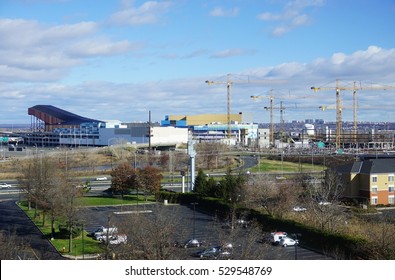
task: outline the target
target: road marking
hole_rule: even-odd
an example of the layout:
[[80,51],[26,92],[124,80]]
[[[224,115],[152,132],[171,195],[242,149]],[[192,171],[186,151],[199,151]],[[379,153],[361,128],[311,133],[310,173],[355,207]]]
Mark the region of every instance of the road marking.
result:
[[124,214],[130,214],[145,213],[151,213],[154,211],[150,210],[135,210],[133,211],[125,211],[115,212],[113,213],[119,215]]

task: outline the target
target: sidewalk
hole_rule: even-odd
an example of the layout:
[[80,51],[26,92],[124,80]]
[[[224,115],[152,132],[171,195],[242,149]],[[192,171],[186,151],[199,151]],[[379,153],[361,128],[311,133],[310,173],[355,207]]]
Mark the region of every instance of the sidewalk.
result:
[[97,260],[101,259],[100,254],[89,254],[73,256],[74,255],[63,254],[65,255],[61,255],[64,257],[71,260]]

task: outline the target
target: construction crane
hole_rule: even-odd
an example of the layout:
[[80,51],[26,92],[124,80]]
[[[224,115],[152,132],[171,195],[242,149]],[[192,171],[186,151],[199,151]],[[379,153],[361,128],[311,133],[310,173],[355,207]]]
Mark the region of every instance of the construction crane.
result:
[[[272,102],[270,107],[264,107],[265,110],[269,110],[270,108],[271,120],[271,129],[270,134],[271,132],[271,137],[275,138],[274,137],[274,132],[273,115],[273,111],[274,109],[278,109],[280,112],[280,134],[282,133],[283,123],[283,112],[286,108],[282,106],[282,101],[280,101],[280,107],[273,107],[273,106]],[[272,144],[273,143],[274,145],[274,139],[270,139],[272,140],[271,141],[273,140]]]
[[356,143],[357,123],[357,90],[391,90],[395,89],[395,87],[391,86],[372,86],[366,87],[358,86],[354,80],[354,85],[351,87],[345,87],[339,86],[339,80],[336,80],[336,87],[316,87],[312,86],[311,89],[315,92],[322,90],[336,90],[336,148],[340,148],[342,132],[342,109],[343,109],[341,100],[340,91],[349,90],[353,90],[353,103],[354,125],[354,140]]
[[[389,108],[393,108],[394,106],[357,106],[355,101],[353,106],[342,106],[342,110],[345,109],[353,109],[354,112],[353,117],[353,134],[354,142],[358,141],[357,140],[357,114],[356,112],[357,108],[360,109],[378,109]],[[319,106],[318,108],[323,111],[327,110],[336,109],[336,106],[330,105],[326,105],[328,106]]]
[[[265,111],[270,109],[270,133],[269,131],[270,143],[272,145],[274,145],[274,122],[273,113],[274,109],[279,109],[280,111],[280,131],[282,131],[282,122],[283,124],[282,118],[282,114],[284,109],[287,109],[283,107],[282,106],[282,102],[280,102],[281,104],[279,108],[277,108],[273,107],[274,98],[273,93],[273,89],[271,89],[270,92],[269,96],[265,95],[254,95],[250,97],[255,101],[256,99],[263,98],[269,98],[270,100],[270,106],[268,107],[264,107]],[[302,97],[292,96],[287,95],[285,96],[276,96],[277,98],[286,99],[297,99]],[[313,107],[290,107],[294,109],[311,108]]]
[[230,105],[231,85],[237,83],[257,83],[261,84],[276,83],[282,83],[285,81],[279,80],[251,80],[237,81],[233,81],[231,78],[231,74],[227,74],[227,80],[225,81],[218,81],[220,82],[206,80],[205,82],[209,85],[218,84],[226,84],[227,88],[227,138],[231,138],[231,121],[230,117],[231,113]]
[[[255,96],[251,96],[251,97],[254,101],[259,98],[269,98],[270,100],[270,129],[269,133],[270,143],[272,145],[274,145],[274,128],[273,111],[273,93],[272,95],[273,90],[270,90],[270,96],[260,95]],[[266,106],[265,109],[267,108]]]

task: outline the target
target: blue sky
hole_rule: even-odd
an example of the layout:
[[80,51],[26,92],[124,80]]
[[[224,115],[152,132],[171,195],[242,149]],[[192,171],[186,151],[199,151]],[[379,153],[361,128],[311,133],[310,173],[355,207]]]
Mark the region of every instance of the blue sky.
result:
[[[310,86],[333,88],[337,79],[342,87],[350,88],[355,80],[363,87],[379,87],[378,90],[358,90],[358,121],[394,121],[395,90],[379,90],[395,85],[395,2],[391,0],[210,0],[129,1],[83,0],[4,0],[0,2],[0,96],[3,104],[0,123],[30,123],[27,108],[40,104],[53,105],[83,116],[104,120],[147,121],[150,110],[154,121],[160,121],[166,115],[186,115],[210,113],[226,113],[226,86],[227,74],[231,74],[231,113],[243,112],[247,121],[269,122],[269,113],[262,108],[270,104],[267,97],[252,101],[250,95],[268,96],[271,89],[277,106],[283,101],[285,121],[317,118],[335,121],[335,110],[320,111],[317,107],[335,105],[335,90],[324,90],[315,93],[310,90]],[[345,89],[342,93],[343,121],[352,121],[352,92]],[[218,84],[206,85],[205,80],[213,80]],[[275,120],[279,121],[279,112],[275,111]]]

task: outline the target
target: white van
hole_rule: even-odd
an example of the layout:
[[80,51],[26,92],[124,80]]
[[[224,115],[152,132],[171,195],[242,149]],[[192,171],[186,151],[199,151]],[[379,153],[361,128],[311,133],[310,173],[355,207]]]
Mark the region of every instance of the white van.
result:
[[284,239],[282,238],[287,237],[287,233],[285,232],[272,232],[271,235],[271,243],[276,245],[280,243],[281,239]]
[[106,228],[106,227],[101,226],[94,231],[89,234],[89,236],[90,236],[97,240],[100,240],[102,235],[107,235],[107,234],[111,236],[112,235],[117,233],[117,228],[115,227]]

